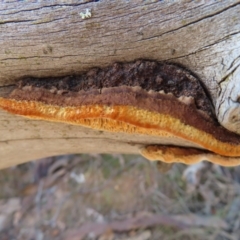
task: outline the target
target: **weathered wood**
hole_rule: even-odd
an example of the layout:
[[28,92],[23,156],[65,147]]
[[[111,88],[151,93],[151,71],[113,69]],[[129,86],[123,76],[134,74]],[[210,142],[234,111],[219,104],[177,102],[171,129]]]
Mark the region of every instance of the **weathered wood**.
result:
[[[12,1],[0,4],[0,91],[3,95],[4,87],[11,85],[19,78],[25,76],[45,77],[50,76],[60,76],[83,72],[92,67],[103,67],[116,62],[132,61],[139,58],[166,61],[182,64],[198,75],[205,85],[216,108],[216,113],[220,122],[230,130],[240,133],[238,120],[239,112],[238,94],[239,90],[240,38],[240,2],[236,0],[226,1],[126,1],[122,0],[82,1],[41,1],[36,3]],[[137,153],[142,145],[148,143],[164,143],[163,139],[144,136],[130,136],[126,134],[122,134],[94,131],[90,129],[62,124],[28,120],[0,111],[0,167],[5,167],[18,163],[46,156],[68,153],[93,152],[110,152]],[[91,9],[92,18],[81,19],[80,12],[86,13],[86,9]],[[234,110],[237,114],[237,121],[230,121]],[[192,144],[184,143],[180,139],[173,143],[193,146]]]

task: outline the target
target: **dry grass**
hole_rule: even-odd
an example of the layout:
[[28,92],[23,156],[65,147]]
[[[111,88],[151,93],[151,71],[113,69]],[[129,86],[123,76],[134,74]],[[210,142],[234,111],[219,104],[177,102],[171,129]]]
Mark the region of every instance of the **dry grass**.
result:
[[[169,240],[173,239],[186,240],[221,240],[240,239],[240,168],[223,168],[209,164],[205,164],[204,169],[192,175],[197,179],[184,179],[183,174],[187,167],[183,165],[176,165],[166,174],[160,173],[155,164],[148,161],[138,156],[124,155],[109,155],[70,155],[40,160],[13,168],[1,171],[0,178],[1,189],[0,196],[0,240],[20,239],[29,240],[34,239],[69,240],[75,239],[68,237],[76,231],[79,235],[87,222],[93,224],[95,229],[105,224],[109,230],[100,234],[98,239],[105,240],[117,239],[133,240],[156,239]],[[89,229],[86,239],[96,239]],[[140,226],[134,223],[132,228],[128,221],[140,221]],[[159,219],[157,224],[152,224],[153,218]],[[118,224],[114,229],[114,223]],[[120,232],[119,227],[123,227]]]

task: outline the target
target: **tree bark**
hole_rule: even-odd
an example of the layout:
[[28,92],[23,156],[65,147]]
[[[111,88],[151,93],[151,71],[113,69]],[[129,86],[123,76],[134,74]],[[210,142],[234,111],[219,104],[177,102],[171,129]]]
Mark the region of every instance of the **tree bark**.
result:
[[[30,3],[15,1],[6,1],[0,5],[0,96],[20,78],[27,76],[40,77],[61,76],[81,73],[93,67],[104,67],[117,62],[127,62],[139,59],[151,59],[181,64],[195,73],[206,87],[215,108],[216,115],[220,123],[229,130],[240,133],[239,101],[240,83],[240,1],[235,0],[223,1],[151,1],[99,0],[101,1],[73,0],[71,1],[41,1],[37,3]],[[98,131],[82,127],[58,123],[30,120],[0,111],[0,168],[7,167],[34,159],[54,155],[70,153],[138,153],[141,146],[154,143],[165,144],[164,139],[143,135],[142,136]],[[87,11],[91,11],[91,17],[83,19],[83,14]]]

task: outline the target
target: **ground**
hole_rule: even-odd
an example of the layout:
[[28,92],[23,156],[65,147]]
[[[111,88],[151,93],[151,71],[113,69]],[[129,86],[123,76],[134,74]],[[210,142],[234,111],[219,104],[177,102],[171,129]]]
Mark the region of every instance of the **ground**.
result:
[[76,240],[85,239],[118,240],[122,239],[127,240],[172,240],[176,239],[183,240],[240,240],[240,167],[232,168],[223,168],[206,162],[190,167],[180,164],[176,164],[166,173],[159,172],[156,163],[148,161],[139,156],[129,155],[106,155],[67,155],[42,159],[7,169],[1,171],[0,178],[1,189],[0,196],[0,240]]

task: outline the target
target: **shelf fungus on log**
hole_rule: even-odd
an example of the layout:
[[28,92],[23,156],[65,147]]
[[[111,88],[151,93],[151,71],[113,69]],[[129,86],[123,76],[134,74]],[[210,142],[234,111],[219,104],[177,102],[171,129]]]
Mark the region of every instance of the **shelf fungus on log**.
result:
[[190,148],[167,146],[147,146],[141,150],[142,155],[151,160],[160,160],[168,163],[173,162],[182,162],[186,164],[191,164],[203,160],[207,160],[221,165],[232,166],[240,164],[240,136],[225,129],[218,122],[215,116],[211,102],[198,79],[185,69],[173,64],[156,62],[156,61],[139,60],[131,63],[118,63],[103,69],[95,68],[81,75],[52,78],[37,78],[27,77],[19,81],[14,90],[5,97],[0,97],[0,108],[12,113],[34,119],[39,119],[80,125],[100,130],[151,135],[165,137],[177,137],[199,145],[203,150]]

